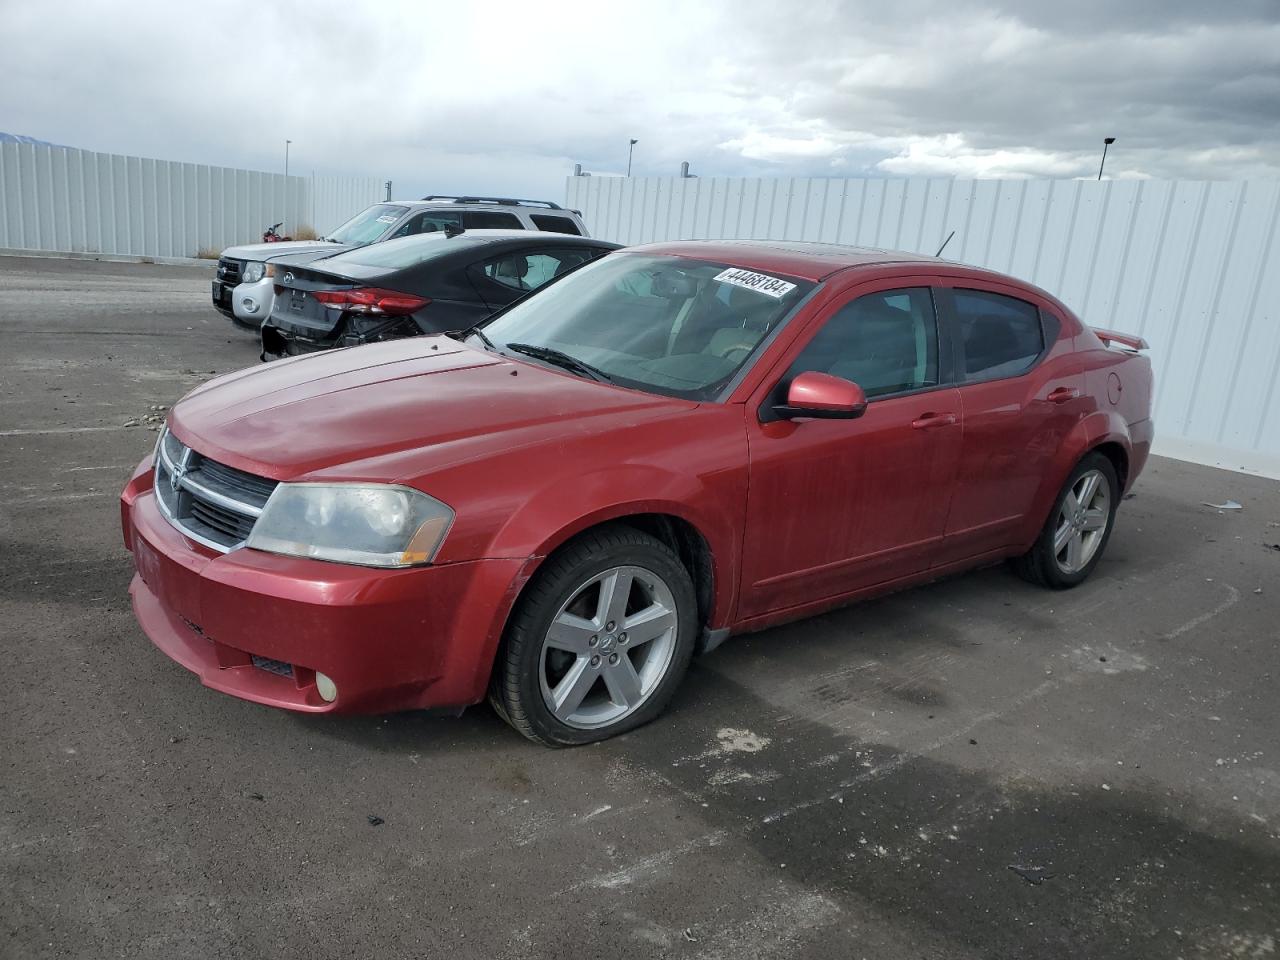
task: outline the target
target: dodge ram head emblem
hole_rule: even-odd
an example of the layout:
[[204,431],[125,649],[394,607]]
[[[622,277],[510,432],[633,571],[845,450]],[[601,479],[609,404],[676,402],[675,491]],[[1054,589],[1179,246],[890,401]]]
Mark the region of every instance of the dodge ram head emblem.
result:
[[183,479],[187,473],[189,468],[189,461],[191,452],[189,447],[183,454],[177,463],[173,464],[173,468],[170,473],[169,480],[170,487],[173,492],[177,493]]

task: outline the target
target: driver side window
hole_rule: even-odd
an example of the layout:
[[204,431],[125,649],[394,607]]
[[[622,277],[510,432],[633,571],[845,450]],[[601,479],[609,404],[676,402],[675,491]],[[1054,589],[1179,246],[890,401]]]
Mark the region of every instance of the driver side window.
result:
[[398,238],[408,236],[443,231],[447,224],[460,227],[460,220],[456,213],[436,211],[429,211],[410,218],[395,231],[392,238]]
[[859,384],[868,398],[924,388],[938,384],[938,344],[936,315],[929,287],[919,287],[882,291],[864,295],[841,307],[818,331],[789,369],[786,381],[803,372],[814,371],[831,374]]

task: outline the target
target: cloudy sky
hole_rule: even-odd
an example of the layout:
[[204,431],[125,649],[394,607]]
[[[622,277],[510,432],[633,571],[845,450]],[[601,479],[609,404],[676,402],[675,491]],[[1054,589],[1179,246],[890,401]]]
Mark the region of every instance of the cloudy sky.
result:
[[1103,136],[1117,136],[1106,171],[1115,177],[1280,177],[1280,0],[848,0],[844,2],[523,2],[241,2],[0,0],[0,36],[5,82],[0,85],[0,130],[94,150],[270,170],[282,169],[285,138],[292,139],[291,172],[368,174],[395,181],[397,197],[464,190],[559,198],[575,161],[600,174],[624,171],[629,137],[636,137],[634,174],[670,176],[684,159],[701,175],[1051,177],[1095,176]]

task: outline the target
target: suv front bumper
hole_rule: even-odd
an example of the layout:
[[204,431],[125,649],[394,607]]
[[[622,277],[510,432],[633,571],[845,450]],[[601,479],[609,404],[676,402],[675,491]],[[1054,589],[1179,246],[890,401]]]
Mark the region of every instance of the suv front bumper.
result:
[[247,324],[259,324],[270,316],[274,300],[274,278],[265,276],[258,281],[251,283],[242,283],[235,287],[231,295],[231,305],[236,318]]

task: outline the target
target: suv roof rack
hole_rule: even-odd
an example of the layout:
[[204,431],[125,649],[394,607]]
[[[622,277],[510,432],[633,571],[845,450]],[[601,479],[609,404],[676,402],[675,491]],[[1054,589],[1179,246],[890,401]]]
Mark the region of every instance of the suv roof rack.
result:
[[538,206],[555,210],[564,209],[552,201],[479,196],[430,195],[420,199],[427,201],[447,200],[459,203],[489,203],[514,206]]

